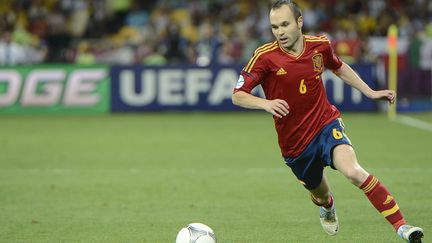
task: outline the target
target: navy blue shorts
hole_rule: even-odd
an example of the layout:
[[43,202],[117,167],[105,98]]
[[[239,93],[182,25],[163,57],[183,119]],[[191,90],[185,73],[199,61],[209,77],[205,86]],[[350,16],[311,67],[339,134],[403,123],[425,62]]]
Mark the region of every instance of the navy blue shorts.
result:
[[341,118],[338,118],[327,125],[319,132],[300,155],[296,157],[284,157],[285,163],[290,167],[297,178],[308,190],[315,189],[321,182],[323,175],[323,170],[325,166],[331,166],[334,170],[332,152],[334,147],[341,144],[346,144],[351,145],[350,141],[344,132],[344,125]]

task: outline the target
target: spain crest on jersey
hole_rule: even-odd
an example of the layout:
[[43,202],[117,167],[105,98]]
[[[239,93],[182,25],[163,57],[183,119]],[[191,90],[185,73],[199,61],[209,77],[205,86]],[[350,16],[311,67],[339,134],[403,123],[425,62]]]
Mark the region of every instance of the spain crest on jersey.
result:
[[324,68],[323,61],[323,55],[320,53],[313,55],[312,60],[313,60],[314,70],[314,71],[321,72],[323,71],[323,66]]

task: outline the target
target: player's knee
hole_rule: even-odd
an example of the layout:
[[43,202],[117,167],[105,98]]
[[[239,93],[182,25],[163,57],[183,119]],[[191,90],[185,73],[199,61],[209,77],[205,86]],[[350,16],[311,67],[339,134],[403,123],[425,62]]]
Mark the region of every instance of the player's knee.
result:
[[345,173],[346,178],[353,184],[357,186],[360,186],[368,176],[368,174],[363,168],[359,167],[358,167],[350,170]]

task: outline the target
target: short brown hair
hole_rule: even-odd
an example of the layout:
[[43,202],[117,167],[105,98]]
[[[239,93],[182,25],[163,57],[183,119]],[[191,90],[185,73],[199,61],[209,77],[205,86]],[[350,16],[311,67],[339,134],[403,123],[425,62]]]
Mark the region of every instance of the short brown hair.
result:
[[288,5],[293,13],[296,21],[298,20],[298,18],[302,16],[302,11],[296,2],[295,2],[291,0],[278,0],[272,5],[271,9],[277,9],[281,7],[283,5]]

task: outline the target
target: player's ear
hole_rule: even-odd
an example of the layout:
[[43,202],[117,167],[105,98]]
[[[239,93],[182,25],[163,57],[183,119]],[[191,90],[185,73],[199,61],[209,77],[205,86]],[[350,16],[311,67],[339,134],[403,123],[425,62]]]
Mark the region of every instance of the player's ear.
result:
[[301,16],[299,16],[297,20],[298,27],[301,29],[303,26],[303,17]]

